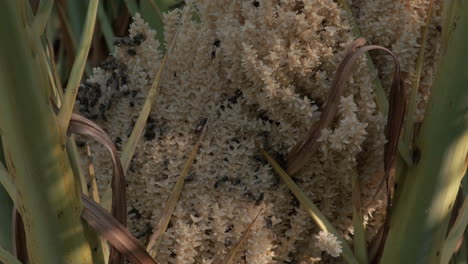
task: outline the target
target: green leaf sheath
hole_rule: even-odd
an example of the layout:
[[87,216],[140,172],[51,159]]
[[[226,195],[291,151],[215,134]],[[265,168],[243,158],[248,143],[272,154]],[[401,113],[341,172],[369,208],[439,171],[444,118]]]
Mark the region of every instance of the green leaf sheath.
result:
[[466,171],[468,148],[468,52],[466,48],[468,36],[468,1],[445,1],[446,16],[443,31],[443,50],[427,111],[426,116],[415,143],[414,149],[420,153],[420,160],[407,170],[401,186],[402,190],[393,210],[390,224],[390,228],[381,263],[422,264],[440,263],[441,252],[447,232],[448,223],[461,180]]
[[14,1],[0,1],[0,34],[9,37],[0,44],[0,113],[0,132],[5,148],[5,156],[9,173],[14,181],[22,208],[19,208],[25,224],[29,257],[32,263],[60,264],[65,263],[102,263],[102,257],[95,256],[92,249],[99,246],[85,235],[85,227],[80,219],[82,209],[79,192],[76,187],[64,144],[60,143],[60,131],[50,104],[41,94],[48,82],[41,81],[40,70],[34,60],[33,56],[27,42],[27,31],[22,25],[20,11]]

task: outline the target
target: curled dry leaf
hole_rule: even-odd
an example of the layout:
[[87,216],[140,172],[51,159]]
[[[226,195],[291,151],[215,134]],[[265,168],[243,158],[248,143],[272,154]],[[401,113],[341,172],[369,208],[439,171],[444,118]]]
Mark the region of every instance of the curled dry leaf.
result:
[[132,236],[129,231],[103,208],[86,196],[81,195],[84,207],[82,215],[83,219],[91,226],[115,248],[129,260],[133,264],[158,264],[148,253],[135,237]]
[[[96,140],[105,146],[110,152],[113,165],[112,190],[112,202],[111,213],[113,217],[125,227],[127,226],[126,195],[126,190],[124,174],[118,153],[113,142],[104,130],[95,123],[84,117],[73,113],[69,123],[68,132],[76,134],[89,136]],[[118,252],[113,246],[110,252],[108,264],[123,264],[124,260],[123,255]],[[56,104],[51,99],[51,105],[54,112],[58,114],[59,110]]]
[[311,127],[306,135],[291,151],[288,156],[288,167],[287,171],[290,176],[297,173],[311,158],[317,149],[319,145],[318,139],[322,129],[329,127],[336,115],[338,107],[339,98],[343,91],[345,83],[352,71],[352,66],[357,59],[366,52],[373,50],[383,50],[391,56],[395,63],[395,67],[392,84],[390,92],[390,107],[386,129],[387,142],[384,153],[385,171],[389,171],[395,159],[400,134],[404,116],[405,97],[405,93],[400,71],[400,67],[398,59],[394,53],[384,47],[373,45],[369,45],[365,46],[366,40],[362,38],[358,38],[357,40],[353,41],[347,49],[345,57],[339,66],[329,94],[328,99],[319,121]]
[[335,116],[338,108],[339,96],[341,95],[344,88],[344,84],[352,69],[351,68],[353,62],[358,58],[352,55],[354,55],[359,47],[364,45],[367,42],[362,38],[358,38],[347,48],[345,57],[339,66],[335,79],[334,79],[328,99],[321,116],[320,120],[311,127],[303,139],[299,141],[295,147],[289,152],[287,163],[287,173],[292,176],[304,167],[304,166],[311,158],[317,149],[319,145],[318,139],[323,128],[329,127]]
[[398,59],[395,54],[386,48],[375,45],[365,45],[365,39],[359,38],[351,43],[346,52],[345,57],[339,66],[337,73],[333,82],[327,102],[319,121],[310,128],[304,139],[297,144],[288,155],[288,174],[292,175],[298,172],[309,161],[316,151],[319,145],[317,141],[322,129],[328,127],[334,119],[336,115],[338,106],[339,98],[343,91],[345,82],[351,73],[353,64],[360,56],[369,51],[374,50],[382,50],[391,56],[395,64],[395,68],[390,93],[389,112],[385,132],[387,140],[384,149],[384,164],[385,176],[380,183],[375,195],[379,192],[384,182],[387,182],[387,213],[386,220],[383,226],[382,234],[379,246],[379,253],[383,248],[386,235],[388,233],[391,203],[391,187],[389,183],[390,173],[394,163],[398,149],[399,141],[400,136],[404,119],[406,100],[404,85],[401,77],[400,66]]
[[[126,197],[126,191],[124,174],[118,153],[112,141],[103,129],[93,122],[77,114],[72,114],[72,116],[69,125],[69,132],[77,134],[90,136],[105,146],[109,151],[111,155],[113,165],[112,190],[112,203],[111,212],[115,219],[121,223],[125,228],[127,224]],[[118,264],[123,263],[124,260],[122,255],[112,247],[110,252],[109,261],[110,264]]]

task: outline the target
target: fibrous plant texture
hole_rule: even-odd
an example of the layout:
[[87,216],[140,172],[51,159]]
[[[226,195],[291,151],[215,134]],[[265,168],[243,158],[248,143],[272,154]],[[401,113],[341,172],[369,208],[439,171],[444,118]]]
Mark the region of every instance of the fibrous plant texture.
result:
[[[341,258],[335,258],[320,250],[315,237],[319,230],[297,201],[258,153],[254,140],[259,140],[267,150],[281,160],[319,118],[326,101],[333,78],[347,45],[355,38],[350,29],[349,15],[333,0],[283,0],[213,1],[201,0],[187,3],[184,11],[177,10],[165,15],[165,39],[168,44],[178,30],[163,77],[160,90],[126,177],[127,187],[129,229],[137,238],[146,243],[161,215],[166,201],[199,134],[198,128],[209,118],[207,132],[185,184],[180,198],[156,258],[161,263],[216,263],[235,243],[260,210],[264,210],[236,258],[234,263],[311,263],[320,260],[324,263],[340,263]],[[363,194],[362,201],[369,241],[374,237],[385,216],[385,192],[371,200],[383,176],[384,127],[387,119],[377,110],[373,81],[379,73],[370,72],[363,57],[357,64],[340,100],[338,115],[332,126],[322,131],[319,149],[307,166],[294,176],[294,180],[347,239],[352,239],[351,174],[358,173]],[[129,37],[118,41],[115,52],[80,88],[76,109],[103,126],[119,148],[127,141],[162,58],[154,33],[137,14],[130,29]],[[380,0],[376,1],[354,1],[352,8],[365,37],[373,43],[389,47],[399,56],[407,87],[412,84],[420,34],[429,0],[396,1]],[[437,0],[430,30],[419,98],[419,117],[423,112],[432,79],[434,61],[438,48],[439,4]],[[104,148],[92,143],[93,160],[102,192],[110,183],[111,165]],[[385,87],[389,87],[392,65],[388,57],[372,54]]]

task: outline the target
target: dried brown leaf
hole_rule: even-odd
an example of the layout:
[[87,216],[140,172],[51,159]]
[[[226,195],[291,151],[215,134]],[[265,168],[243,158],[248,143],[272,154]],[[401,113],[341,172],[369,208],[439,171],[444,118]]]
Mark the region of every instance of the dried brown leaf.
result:
[[135,237],[132,236],[129,231],[103,208],[88,197],[84,195],[81,195],[84,207],[82,218],[91,226],[115,248],[129,260],[133,264],[157,264],[157,262],[153,259]]
[[382,251],[387,233],[388,233],[391,203],[391,186],[389,183],[390,173],[393,167],[397,154],[400,136],[403,124],[405,112],[406,98],[404,86],[401,76],[399,61],[395,54],[386,48],[375,45],[369,45],[365,46],[365,41],[362,37],[353,42],[347,50],[344,58],[339,67],[335,78],[323,112],[319,121],[311,127],[304,140],[299,142],[290,153],[288,157],[288,173],[291,175],[298,172],[310,159],[318,148],[319,144],[317,140],[320,135],[322,129],[328,127],[336,116],[339,97],[342,93],[345,83],[352,71],[352,67],[354,63],[360,56],[369,51],[374,50],[380,50],[385,52],[391,56],[394,62],[395,66],[390,93],[389,113],[385,130],[387,141],[384,148],[384,164],[385,176],[380,184],[374,197],[374,199],[385,181],[387,184],[387,211],[386,220],[383,227],[381,238],[377,255]]
[[[93,122],[77,114],[72,114],[69,126],[69,132],[77,134],[90,136],[102,144],[110,151],[113,167],[113,174],[111,186],[112,186],[112,202],[111,213],[125,228],[127,224],[126,190],[124,174],[118,153],[112,141],[103,129]],[[110,251],[109,262],[111,264],[122,264],[124,260],[122,255],[117,252],[113,246]]]
[[360,46],[363,46],[366,42],[364,38],[359,38],[352,42],[345,52],[345,56],[339,67],[331,88],[328,98],[320,119],[316,124],[312,125],[303,140],[299,141],[297,145],[292,149],[288,156],[287,167],[287,173],[292,176],[304,167],[304,166],[311,158],[319,146],[319,142],[316,141],[320,136],[322,129],[330,126],[336,115],[338,108],[339,98],[343,91],[345,82],[351,72],[353,63],[358,58],[354,56]]
[[317,149],[319,145],[317,141],[322,129],[328,127],[336,116],[338,106],[339,98],[343,91],[345,83],[352,71],[352,67],[355,61],[364,53],[373,50],[380,50],[384,51],[390,55],[395,63],[395,67],[392,85],[390,91],[390,108],[385,132],[387,137],[388,141],[385,147],[384,155],[385,171],[389,172],[394,162],[396,156],[401,129],[404,117],[405,93],[403,83],[401,77],[399,61],[395,54],[386,48],[374,45],[369,45],[365,46],[365,41],[362,37],[352,42],[353,43],[347,49],[345,57],[339,67],[324,109],[321,116],[320,120],[310,128],[305,138],[295,146],[288,156],[288,174],[291,175],[298,172],[310,159]]

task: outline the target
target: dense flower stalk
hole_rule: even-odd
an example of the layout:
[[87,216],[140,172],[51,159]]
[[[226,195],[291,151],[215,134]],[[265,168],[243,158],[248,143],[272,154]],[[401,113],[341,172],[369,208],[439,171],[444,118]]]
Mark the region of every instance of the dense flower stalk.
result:
[[[131,232],[144,242],[151,233],[151,228],[159,219],[165,202],[197,137],[196,129],[204,119],[211,117],[207,133],[189,176],[158,254],[159,263],[212,263],[217,255],[227,252],[256,214],[259,205],[264,206],[264,217],[258,221],[236,263],[307,263],[321,258],[325,263],[337,261],[333,257],[322,255],[311,237],[318,231],[290,193],[255,149],[254,138],[262,139],[269,151],[280,157],[285,156],[312,124],[318,120],[335,73],[345,48],[354,39],[344,11],[332,0],[284,1],[257,0],[253,1],[215,1],[201,0],[187,3],[187,7],[198,13],[200,21],[188,17],[181,19],[181,11],[173,11],[165,16],[166,41],[170,41],[177,28],[179,32],[162,81],[161,89],[128,173],[129,220]],[[386,141],[383,130],[386,121],[376,107],[372,82],[377,73],[369,71],[361,58],[340,100],[338,116],[332,127],[322,130],[319,150],[308,166],[295,177],[296,181],[347,239],[352,232],[351,172],[357,170],[361,178],[369,240],[375,235],[384,215],[384,195],[376,201],[370,201],[383,173],[383,147]],[[137,14],[130,30],[130,36],[118,42],[115,53],[82,85],[76,108],[103,125],[119,147],[126,142],[161,59],[155,35]],[[366,1],[354,1],[358,23],[372,42],[392,48],[401,58],[406,82],[410,82],[417,54],[417,41],[422,23],[413,24],[409,22],[424,20],[424,11],[429,1],[422,0],[405,2],[381,0],[373,6]],[[432,77],[434,56],[437,50],[437,19],[433,19],[428,57],[424,70],[420,109],[422,114]],[[395,9],[409,21],[405,26],[398,23],[391,29],[386,23],[378,23],[372,14],[378,8]],[[94,156],[101,187],[110,179],[110,166],[102,149],[93,145]],[[387,67],[390,58],[377,56],[376,61],[385,79],[393,69]],[[378,18],[391,20],[395,14],[383,11]]]

